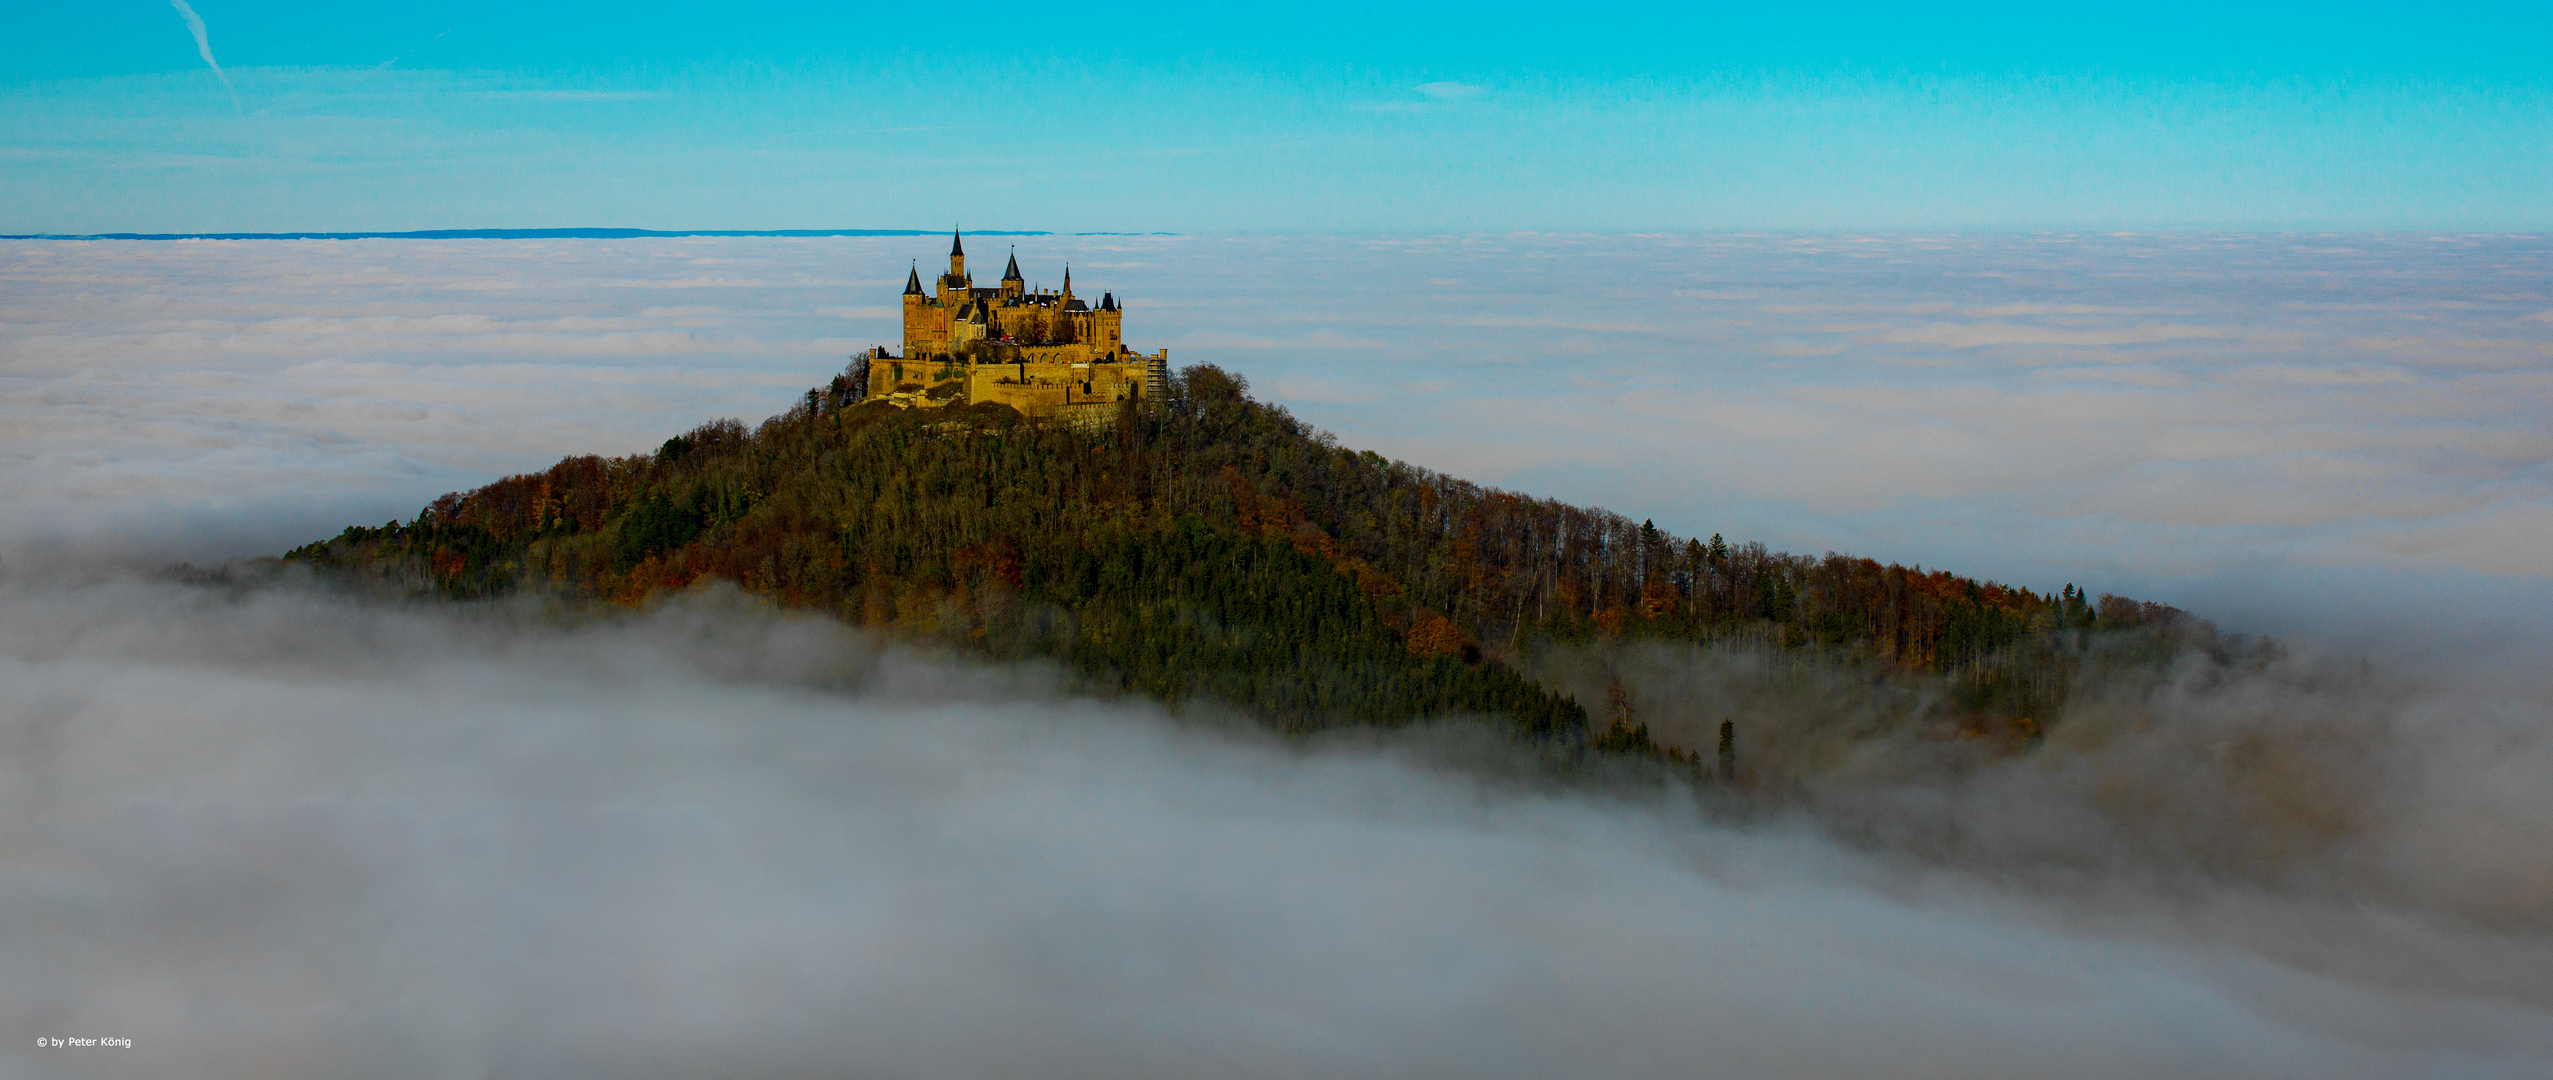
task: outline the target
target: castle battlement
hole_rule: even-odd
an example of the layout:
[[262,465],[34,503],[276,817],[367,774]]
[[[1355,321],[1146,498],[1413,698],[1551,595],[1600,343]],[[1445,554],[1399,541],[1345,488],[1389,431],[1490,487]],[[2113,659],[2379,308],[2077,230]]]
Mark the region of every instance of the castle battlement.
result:
[[967,273],[961,235],[953,235],[948,269],[927,292],[915,266],[903,292],[903,353],[897,357],[880,348],[870,362],[870,396],[913,408],[998,401],[1036,419],[1113,409],[1121,400],[1143,404],[1159,395],[1166,379],[1167,349],[1146,356],[1132,351],[1122,340],[1122,306],[1109,292],[1094,307],[1075,295],[1068,265],[1059,290],[1028,289],[1013,253],[998,287],[977,288]]

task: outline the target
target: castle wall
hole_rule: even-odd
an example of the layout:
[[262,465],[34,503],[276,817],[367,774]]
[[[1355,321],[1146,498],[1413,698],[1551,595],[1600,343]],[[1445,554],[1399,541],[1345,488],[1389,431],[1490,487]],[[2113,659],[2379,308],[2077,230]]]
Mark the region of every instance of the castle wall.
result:
[[1036,361],[1022,361],[1000,364],[987,363],[971,366],[966,395],[970,401],[996,401],[1013,406],[1032,418],[1049,418],[1079,406],[1107,404],[1141,397],[1146,383],[1146,364]]

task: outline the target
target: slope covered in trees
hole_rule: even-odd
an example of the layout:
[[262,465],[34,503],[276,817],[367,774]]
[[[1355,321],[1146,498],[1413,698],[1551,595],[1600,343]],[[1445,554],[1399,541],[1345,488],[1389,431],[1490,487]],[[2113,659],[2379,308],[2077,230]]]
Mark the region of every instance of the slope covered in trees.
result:
[[[2169,632],[2177,611],[2106,596],[2094,603],[2069,586],[2055,595],[1831,553],[1819,559],[1672,535],[1611,513],[1500,491],[1344,447],[1248,394],[1243,380],[1211,366],[1182,371],[1161,406],[1097,427],[1031,425],[1003,406],[917,411],[858,401],[842,378],[753,429],[722,420],[668,440],[654,455],[579,458],[438,500],[410,521],[358,528],[290,552],[287,559],[457,598],[533,589],[625,603],[715,577],[786,604],[1009,657],[1058,657],[1095,684],[1172,699],[1218,698],[1295,729],[1460,714],[1501,715],[1532,737],[1574,741],[1590,734],[1587,708],[1524,675],[1523,657],[1550,642],[1737,639],[1940,680],[1978,721],[2031,729],[2057,705],[2083,637],[2097,628]],[[1627,728],[1598,737],[1602,744],[1644,748],[1646,738]]]

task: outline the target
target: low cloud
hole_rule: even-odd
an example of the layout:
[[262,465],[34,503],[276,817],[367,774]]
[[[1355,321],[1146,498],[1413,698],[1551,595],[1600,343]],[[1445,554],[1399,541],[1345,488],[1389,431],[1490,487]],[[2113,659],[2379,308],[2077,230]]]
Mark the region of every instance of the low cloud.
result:
[[1282,377],[1265,382],[1264,391],[1280,403],[1310,402],[1315,403],[1360,403],[1375,400],[1390,391],[1390,387],[1361,382]]
[[[755,419],[780,409],[872,341],[841,336],[855,329],[830,284],[733,287],[716,303],[699,303],[702,267],[724,264],[733,250],[722,245],[375,241],[13,244],[0,251],[14,306],[0,320],[0,494],[28,509],[0,523],[0,561],[56,561],[84,547],[135,550],[122,539],[155,519],[187,520],[195,529],[157,532],[167,557],[214,558],[279,550],[357,522],[407,515],[438,494],[579,453],[632,453],[718,415]],[[509,287],[488,289],[493,272]]]
[[1380,340],[1354,337],[1331,331],[1317,331],[1280,338],[1269,336],[1198,330],[1170,339],[1173,345],[1192,348],[1224,349],[1377,349],[1385,347],[1386,343]]
[[2228,336],[2227,330],[2185,325],[2147,325],[2109,329],[2069,329],[2058,327],[1990,323],[1982,324],[1940,324],[1882,334],[1881,340],[1893,343],[1929,345],[1958,349],[2013,345],[2115,346]]
[[[246,587],[15,575],[0,589],[0,891],[19,929],[0,950],[0,1004],[21,1028],[0,1056],[21,1069],[75,1068],[85,1075],[609,1072],[618,1075],[1462,1075],[2407,1075],[2496,1060],[2520,1072],[2552,1063],[2546,792],[2543,730],[2470,689],[2193,669],[2018,763],[1944,771],[1920,745],[1803,772],[1799,755],[1882,696],[1837,685],[1831,709],[1767,713],[1779,673],[1744,655],[1626,657],[1641,694],[1739,714],[1751,761],[1819,784],[1813,812],[1736,824],[1676,786],[1550,788],[1491,739],[1459,727],[1304,742],[1060,694],[1058,676],[886,649],[855,631],[712,591],[623,618],[561,620],[537,609],[380,606],[284,582]],[[39,1032],[129,1036],[134,1050],[73,1060],[26,1044]]]
[[[1129,343],[1232,364],[1353,445],[1730,537],[1806,538],[1916,562],[1928,537],[1984,535],[2048,586],[2132,561],[2225,560],[2250,588],[2160,597],[2210,614],[2322,595],[2332,580],[2265,573],[2320,560],[2379,591],[2331,633],[2364,632],[2376,662],[2314,648],[2191,654],[2157,677],[2091,681],[2039,751],[2006,758],[1928,724],[1931,691],[1865,671],[1836,678],[1742,649],[1554,655],[1550,674],[1588,699],[1620,677],[1659,737],[1699,749],[1735,718],[1747,767],[1780,796],[1751,810],[1658,776],[1561,776],[1462,725],[1307,742],[1071,691],[1060,673],[895,650],[854,630],[711,590],[633,614],[373,603],[286,578],[181,583],[131,569],[282,549],[568,453],[638,451],[708,418],[766,416],[842,365],[862,297],[837,283],[909,257],[907,240],[9,245],[0,248],[0,499],[0,896],[14,931],[0,940],[0,1071],[94,1075],[1421,1075],[2541,1075],[2553,1062],[2553,804],[2540,605],[2519,584],[2545,572],[2544,371],[2424,368],[2353,339],[2528,340],[2528,307],[2399,305],[2293,315],[2184,252],[2097,287],[2032,259],[2104,259],[2098,240],[1982,240],[1950,255],[1884,238],[1430,238],[1379,243],[1258,237],[1071,239],[1144,268],[1104,285],[1143,304]],[[2122,349],[2151,386],[2097,388],[1995,352],[1875,340],[1933,325],[1939,305],[2125,308],[2121,323],[2225,330]],[[1760,312],[1765,296],[1810,308],[1871,299],[1876,330],[1809,361],[1764,356],[1833,316]],[[1207,334],[1309,345],[1304,313],[1369,351],[1211,344]],[[121,1056],[32,1050],[44,1033],[134,1037]],[[2495,650],[2430,632],[2499,602]],[[1453,299],[1390,285],[1451,274],[1471,284]],[[2403,279],[2464,296],[2453,260]],[[2379,236],[2368,260],[2440,258]],[[2433,568],[2461,563],[2504,576],[2478,588]],[[702,342],[700,351],[647,351],[659,332]],[[1602,337],[1561,323],[1660,327]]]
[[[2528,238],[2371,237],[2346,247],[2282,237],[1718,236],[1049,237],[1021,256],[1032,265],[1118,266],[1091,283],[1130,301],[1129,344],[1237,368],[1346,441],[1486,482],[1612,507],[1667,527],[1966,569],[2026,584],[2140,592],[2222,571],[2230,553],[2268,554],[2350,576],[2368,570],[2553,577],[2528,536],[2489,531],[2527,517],[2471,518],[2474,505],[2543,506],[2553,488],[2540,417],[2553,407],[2553,327],[2539,318],[2542,251]],[[100,491],[135,491],[109,475],[200,475],[206,456],[254,476],[243,450],[296,479],[274,489],[370,498],[366,521],[570,452],[632,452],[709,418],[765,416],[881,338],[877,318],[915,252],[911,238],[695,238],[673,240],[96,244],[12,243],[0,252],[7,382],[0,384],[0,496],[41,499],[23,466],[41,459],[91,476]],[[371,465],[332,473],[347,447],[367,447]],[[1448,388],[1423,400],[1388,388],[1422,382]],[[83,496],[75,516],[111,509]]]

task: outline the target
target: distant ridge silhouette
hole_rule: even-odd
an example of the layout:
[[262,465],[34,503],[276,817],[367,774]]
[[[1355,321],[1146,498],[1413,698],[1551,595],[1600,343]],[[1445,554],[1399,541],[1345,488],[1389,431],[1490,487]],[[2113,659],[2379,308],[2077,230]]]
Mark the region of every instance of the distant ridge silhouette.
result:
[[[406,231],[332,232],[128,233],[70,234],[0,234],[0,239],[71,240],[291,240],[314,239],[343,240],[381,238],[442,240],[447,239],[597,239],[700,236],[737,237],[934,236],[938,230],[873,229],[801,230],[660,230],[613,228],[557,228],[553,229],[458,229]],[[980,235],[1021,236],[1053,235],[1045,230],[978,230]]]

